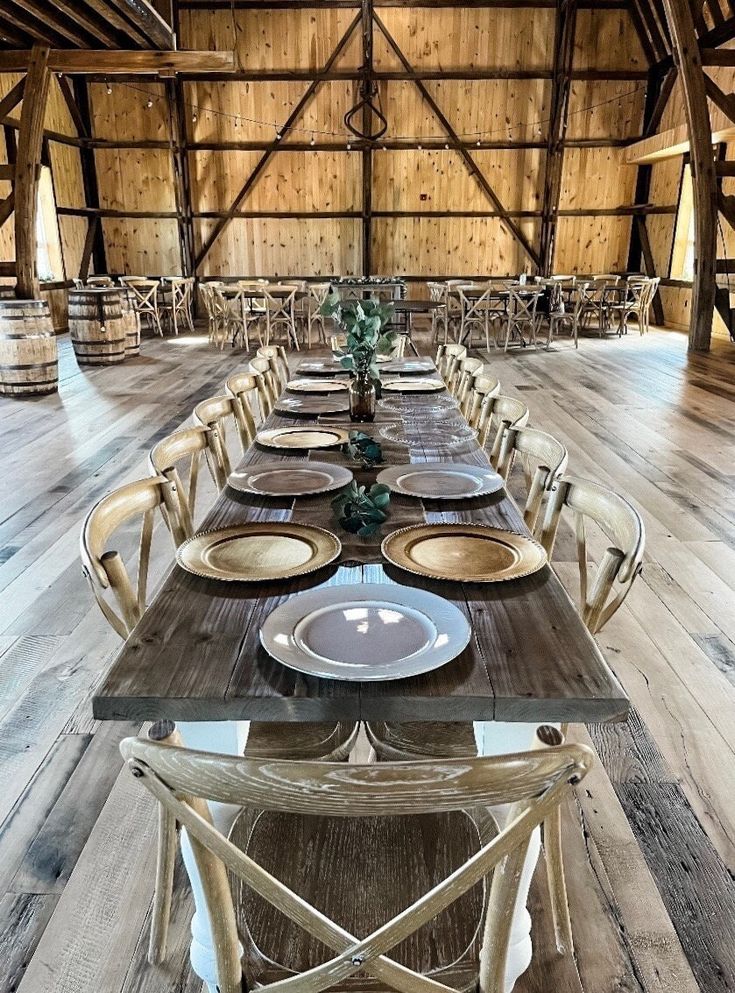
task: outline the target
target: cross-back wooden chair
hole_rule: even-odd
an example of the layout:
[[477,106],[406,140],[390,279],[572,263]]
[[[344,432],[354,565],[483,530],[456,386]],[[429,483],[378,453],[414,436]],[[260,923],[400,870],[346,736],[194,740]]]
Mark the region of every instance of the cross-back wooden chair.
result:
[[469,426],[477,430],[480,426],[481,412],[481,406],[486,397],[499,395],[501,387],[500,381],[490,376],[476,375],[473,379],[465,405],[465,411],[463,411]]
[[179,332],[179,327],[183,327],[193,332],[194,328],[191,310],[191,306],[194,284],[193,277],[172,277],[167,280],[167,292],[163,310],[170,327],[177,336]]
[[[504,993],[508,946],[521,873],[533,831],[552,814],[593,765],[593,752],[582,745],[565,745],[555,728],[539,728],[536,750],[492,758],[340,766],[338,775],[330,763],[257,761],[191,751],[137,738],[127,738],[119,746],[131,772],[186,832],[200,879],[195,892],[211,924],[216,964],[216,986],[220,993],[241,993],[242,988],[290,989],[297,993],[352,989],[362,975],[404,993],[452,993],[479,988],[484,993]],[[207,801],[243,807],[228,839],[212,825]],[[400,873],[401,892],[397,894],[397,861],[390,872],[377,871],[399,838],[410,870]],[[498,826],[492,823],[492,809],[511,804],[510,814]],[[304,862],[305,838],[314,856]],[[247,946],[241,960],[238,932]],[[228,885],[228,872],[234,880],[235,900]],[[319,854],[329,857],[329,874],[325,869]],[[394,915],[386,922],[386,902]],[[467,811],[482,808],[474,820]],[[432,921],[431,933],[421,930]]]
[[439,307],[431,310],[431,340],[436,345],[442,338],[444,346],[448,344],[449,330],[449,316],[448,289],[446,282],[430,281],[427,285],[430,301],[437,303]]
[[129,288],[132,294],[133,307],[141,319],[146,318],[151,326],[159,335],[164,336],[161,322],[161,315],[159,307],[159,295],[160,281],[151,279],[140,279],[133,277],[121,277],[121,282]]
[[567,469],[568,455],[566,447],[550,434],[532,427],[504,427],[496,471],[507,481],[515,464],[520,460],[522,464],[526,491],[523,513],[525,522],[530,531],[535,534],[540,523],[541,512],[558,478]]
[[[193,418],[195,424],[209,429],[212,434],[212,442],[221,454],[221,462],[226,480],[232,470],[232,462],[228,448],[228,436],[232,435],[232,427],[236,430],[240,445],[240,455],[244,454],[255,437],[247,429],[247,424],[239,401],[228,392],[203,400],[194,407]],[[246,426],[245,434],[242,433],[242,426]]]
[[553,338],[566,328],[569,332],[578,349],[579,329],[585,305],[585,296],[589,283],[583,282],[572,284],[554,280],[550,282],[550,296],[549,311],[547,316],[548,324],[548,334],[545,350],[549,350]]
[[[188,532],[193,532],[201,461],[203,457],[217,489],[221,491],[226,484],[228,462],[223,458],[221,438],[215,429],[196,425],[175,432],[159,441],[149,452],[149,468],[153,475],[166,477],[174,487],[179,501],[179,516]],[[168,519],[167,511],[164,515]]]
[[285,389],[290,376],[287,354],[286,350],[283,345],[269,345],[259,347],[255,355],[260,358],[264,358],[270,361],[274,379],[279,394]]
[[452,343],[439,345],[435,361],[437,368],[445,382],[449,384],[452,378],[456,365],[468,355],[467,348],[463,345]]
[[200,296],[207,318],[207,325],[208,335],[210,343],[215,342],[215,334],[216,314],[213,297],[213,291],[211,283],[207,282],[202,282],[199,287]]
[[480,377],[484,369],[484,364],[480,358],[467,357],[459,361],[449,383],[449,390],[455,398],[462,409],[473,384],[475,377]]
[[[242,372],[229,376],[225,383],[225,387],[228,393],[238,401],[239,408],[238,415],[238,428],[245,449],[254,439],[256,431],[255,417],[257,412],[261,422],[263,418],[260,406],[256,377],[248,373]],[[246,444],[247,438],[251,439]]]
[[[592,634],[597,634],[623,603],[641,570],[645,543],[645,532],[643,522],[639,514],[629,502],[613,491],[596,483],[576,477],[565,476],[558,480],[549,498],[540,539],[551,560],[561,514],[567,509],[572,515],[575,531],[580,580],[580,601],[582,618]],[[588,521],[594,523],[611,543],[594,572],[588,559],[586,530]]]
[[266,306],[266,345],[270,344],[277,334],[282,333],[286,344],[291,345],[299,351],[299,345],[296,324],[295,302],[299,287],[291,284],[270,284],[264,287],[264,291]]
[[[130,635],[147,607],[150,556],[156,512],[161,511],[175,549],[193,533],[188,515],[182,514],[182,491],[173,473],[170,477],[156,475],[124,485],[99,501],[88,514],[82,528],[80,548],[83,572],[105,619],[123,640]],[[343,761],[350,753],[358,732],[358,725],[352,722],[289,724],[251,722],[246,747],[246,755],[256,758],[317,759],[327,761]],[[159,815],[157,846],[157,866],[154,889],[148,957],[151,963],[161,962],[165,957],[172,894],[176,839],[176,821],[162,808]],[[142,521],[137,561],[137,574],[131,581],[130,560],[127,567],[117,546],[122,548],[120,529],[136,518]],[[175,726],[169,722],[157,722],[149,733],[153,737],[176,740]]]
[[104,287],[114,286],[114,279],[108,275],[92,275],[87,278],[86,285]]
[[332,286],[329,282],[306,283],[305,290],[307,294],[300,303],[300,313],[305,326],[307,348],[311,348],[315,329],[317,344],[327,344],[326,320],[328,320],[321,312],[321,307],[329,294]]
[[260,404],[262,417],[266,418],[270,413],[278,396],[278,391],[270,359],[256,357],[249,362],[248,373],[255,377]]
[[[479,296],[466,294],[469,287],[461,286],[457,288],[462,314],[462,336],[471,348],[473,330],[479,328],[480,332],[484,336],[486,350],[490,350],[491,344],[490,333],[491,327],[502,315],[505,309],[499,307],[496,288],[490,284],[484,287],[479,287],[483,290]],[[493,346],[498,345],[493,335]]]
[[520,286],[510,285],[508,289],[508,294],[504,351],[508,349],[512,337],[517,334],[520,345],[524,343],[527,336],[531,344],[535,345],[538,322],[537,308],[539,300],[543,292],[541,288],[530,288],[524,291]]
[[488,456],[493,467],[497,469],[504,430],[506,426],[523,427],[528,423],[529,415],[529,410],[526,404],[516,398],[495,393],[486,395],[481,402],[475,426],[480,444],[488,451]]

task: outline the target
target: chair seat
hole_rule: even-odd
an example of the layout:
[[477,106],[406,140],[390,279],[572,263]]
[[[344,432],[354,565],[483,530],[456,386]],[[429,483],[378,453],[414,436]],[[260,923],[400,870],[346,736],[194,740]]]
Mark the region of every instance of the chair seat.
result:
[[[229,836],[238,847],[320,911],[358,937],[366,937],[460,867],[480,847],[478,831],[472,819],[463,812],[414,816],[361,818],[317,817],[243,810]],[[334,957],[334,953],[255,894],[251,888],[231,879],[243,954],[243,969],[248,989],[307,970]],[[477,987],[479,949],[477,935],[483,907],[483,884],[479,884],[446,910],[391,951],[388,957],[463,992]],[[391,987],[359,972],[329,990],[386,990]]]
[[366,726],[367,735],[379,758],[397,760],[411,758],[462,758],[478,755],[472,722],[418,722],[414,723],[370,722]]
[[358,724],[351,722],[313,723],[251,722],[244,755],[249,758],[265,758],[301,760],[318,759],[340,761],[347,758],[358,733]]

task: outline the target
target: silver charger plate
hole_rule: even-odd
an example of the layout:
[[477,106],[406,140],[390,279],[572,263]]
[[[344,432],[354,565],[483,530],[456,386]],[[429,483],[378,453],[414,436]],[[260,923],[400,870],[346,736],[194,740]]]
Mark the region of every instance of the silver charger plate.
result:
[[377,482],[387,485],[394,492],[419,498],[442,500],[471,498],[494,493],[503,488],[504,482],[503,478],[491,468],[471,464],[451,462],[424,462],[411,464],[389,466],[377,475]]
[[260,630],[261,643],[269,654],[288,667],[313,676],[351,681],[373,681],[405,678],[433,670],[450,662],[464,650],[472,635],[468,619],[455,604],[425,590],[391,584],[351,584],[324,587],[295,595],[276,608],[267,618]]
[[290,462],[261,463],[244,470],[239,470],[230,474],[227,484],[239,491],[259,495],[288,497],[315,494],[339,489],[349,484],[353,478],[353,474],[347,467],[316,461],[305,461],[300,463]]
[[392,360],[384,365],[384,371],[388,373],[395,373],[403,375],[409,374],[428,373],[432,373],[436,371],[436,367],[433,361],[429,359],[403,359],[399,360]]

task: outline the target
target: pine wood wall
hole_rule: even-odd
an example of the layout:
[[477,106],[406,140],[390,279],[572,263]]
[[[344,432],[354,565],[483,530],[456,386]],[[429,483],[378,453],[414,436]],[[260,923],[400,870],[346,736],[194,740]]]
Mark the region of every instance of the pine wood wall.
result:
[[[307,108],[241,204],[241,211],[260,213],[307,211],[354,216],[295,219],[283,217],[234,217],[200,265],[199,275],[315,275],[362,272],[362,154],[342,150],[287,151],[289,143],[345,143],[343,117],[356,101],[355,81],[323,81]],[[447,217],[425,215],[457,211],[491,214],[494,208],[455,150],[441,147],[444,131],[412,80],[380,82],[381,103],[389,122],[386,140],[408,135],[438,140],[438,149],[376,151],[373,156],[372,203],[372,272],[379,274],[462,275],[532,271],[531,261],[497,216]],[[604,147],[568,147],[564,157],[556,262],[557,271],[607,271],[626,268],[631,217],[594,214],[563,216],[565,211],[607,211],[634,203],[635,170],[621,167],[622,148],[609,143],[640,134],[645,82],[613,79],[574,80],[567,137],[574,142],[605,141]],[[308,81],[187,81],[183,86],[196,251],[218,221],[196,214],[226,212],[261,152],[248,150],[199,148],[201,144],[272,141],[275,128],[234,118],[282,122],[306,90]],[[380,8],[377,13],[415,70],[499,69],[551,71],[555,12],[551,9]],[[320,69],[356,14],[352,9],[216,10],[181,8],[179,45],[185,48],[232,48],[234,15],[238,60],[249,70]],[[547,79],[428,80],[425,85],[457,132],[491,131],[488,140],[546,143],[552,83]],[[176,211],[172,157],[168,149],[96,149],[101,208],[124,211]],[[169,140],[169,111],[162,86],[146,82],[136,84],[144,93],[113,82],[111,95],[102,82],[90,85],[94,138]],[[181,268],[177,222],[172,218],[113,217],[103,221],[109,270],[169,274]],[[573,70],[646,70],[646,61],[626,9],[579,10]],[[546,150],[539,147],[479,150],[471,152],[504,206],[511,211],[540,212]],[[373,63],[378,71],[400,70],[401,64],[377,29]],[[359,26],[333,68],[355,70],[362,60]],[[538,247],[539,217],[521,217],[516,222],[533,246]],[[153,95],[153,107],[145,108],[148,91]]]

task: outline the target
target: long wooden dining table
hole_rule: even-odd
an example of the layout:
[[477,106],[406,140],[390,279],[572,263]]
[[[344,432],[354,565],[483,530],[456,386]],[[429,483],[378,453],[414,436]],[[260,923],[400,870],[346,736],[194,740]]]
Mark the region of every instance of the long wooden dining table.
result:
[[[505,490],[477,499],[423,500],[392,494],[387,523],[372,537],[363,538],[341,531],[331,506],[332,494],[284,499],[252,496],[225,488],[200,527],[201,531],[249,521],[290,521],[318,525],[338,534],[343,548],[336,563],[296,580],[255,584],[225,582],[196,577],[174,564],[92,699],[94,716],[102,720],[176,720],[187,746],[217,752],[242,754],[250,721],[475,721],[499,732],[486,753],[527,747],[538,723],[610,721],[625,718],[629,702],[550,565],[530,576],[502,583],[463,583],[429,579],[407,573],[381,559],[381,538],[397,528],[420,522],[474,522],[527,533],[519,508]],[[313,677],[291,670],[268,655],[260,642],[260,626],[278,605],[301,590],[355,583],[398,583],[430,590],[457,605],[468,616],[473,634],[467,648],[449,664],[423,675],[386,682],[348,682]],[[442,392],[392,396],[389,408],[380,403],[374,424],[350,426],[348,414],[319,417],[318,423],[363,430],[381,442],[387,464],[428,461],[469,462],[487,466],[487,456],[467,427],[457,405]],[[190,851],[183,836],[182,849],[192,883],[196,907],[191,954],[193,969],[214,989],[216,980],[211,936]],[[309,458],[349,465],[359,482],[373,482],[377,470],[359,470],[342,450],[278,451],[254,444],[245,452],[241,466]],[[506,979],[511,984],[530,962],[530,925],[523,901],[519,901]],[[236,811],[218,803],[212,815],[220,830],[228,830]],[[273,412],[264,427],[314,423]],[[380,432],[390,424],[403,428],[406,442],[384,438]],[[463,428],[467,438],[451,445],[445,441]]]

